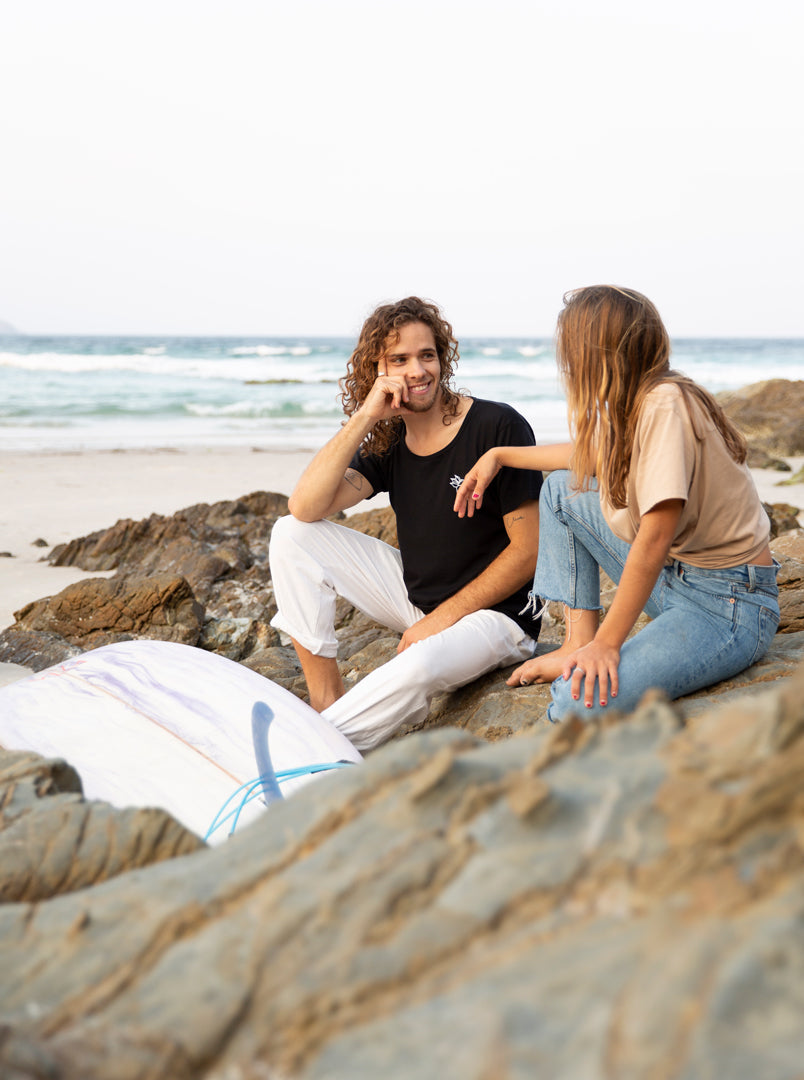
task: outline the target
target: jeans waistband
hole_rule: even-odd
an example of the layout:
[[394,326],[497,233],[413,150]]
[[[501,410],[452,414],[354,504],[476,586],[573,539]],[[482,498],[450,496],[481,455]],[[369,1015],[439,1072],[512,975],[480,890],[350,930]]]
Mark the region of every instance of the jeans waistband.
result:
[[774,586],[780,564],[775,558],[772,565],[744,564],[732,567],[712,568],[702,568],[673,558],[668,569],[682,579],[699,575],[703,579],[722,580],[744,585],[748,593]]

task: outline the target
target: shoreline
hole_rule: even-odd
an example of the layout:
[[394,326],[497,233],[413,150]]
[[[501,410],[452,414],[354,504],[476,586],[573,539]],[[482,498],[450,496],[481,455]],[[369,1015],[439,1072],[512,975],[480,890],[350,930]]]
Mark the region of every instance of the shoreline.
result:
[[[0,451],[0,553],[9,552],[12,557],[0,557],[0,631],[14,623],[13,612],[29,602],[57,593],[71,583],[98,574],[70,567],[56,568],[43,561],[56,545],[113,525],[119,519],[139,520],[153,513],[167,515],[194,504],[234,499],[261,489],[288,495],[316,451],[268,450],[246,446],[239,448],[165,448],[60,452]],[[772,503],[789,503],[800,508],[799,519],[804,523],[804,483],[779,487],[780,482],[802,468],[804,457],[787,458],[793,473],[780,473],[773,470],[751,470],[762,501]],[[388,505],[387,496],[381,495],[355,508],[355,512]]]

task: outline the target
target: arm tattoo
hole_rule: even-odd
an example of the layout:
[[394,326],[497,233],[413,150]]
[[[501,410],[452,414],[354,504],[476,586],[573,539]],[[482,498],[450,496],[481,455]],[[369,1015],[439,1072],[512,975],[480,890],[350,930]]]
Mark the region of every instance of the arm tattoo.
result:
[[344,480],[349,484],[357,491],[361,491],[364,483],[364,476],[353,469],[347,469],[344,475]]
[[525,515],[521,513],[514,512],[509,516],[507,523],[508,527],[511,527],[518,522],[524,520]]

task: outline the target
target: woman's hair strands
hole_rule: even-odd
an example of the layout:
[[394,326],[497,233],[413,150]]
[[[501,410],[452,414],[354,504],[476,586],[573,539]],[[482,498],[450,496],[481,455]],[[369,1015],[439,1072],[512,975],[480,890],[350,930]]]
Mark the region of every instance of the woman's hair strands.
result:
[[617,509],[625,506],[629,470],[635,434],[640,412],[646,396],[662,382],[677,385],[685,399],[697,439],[703,437],[696,427],[694,403],[699,405],[719,430],[733,459],[741,464],[746,458],[746,442],[709,392],[670,367],[670,339],[654,304],[637,291],[614,286],[593,286],[566,293],[557,328],[557,365],[567,393],[570,428],[575,443],[572,462],[576,489],[587,490],[592,479],[596,476],[606,497]]

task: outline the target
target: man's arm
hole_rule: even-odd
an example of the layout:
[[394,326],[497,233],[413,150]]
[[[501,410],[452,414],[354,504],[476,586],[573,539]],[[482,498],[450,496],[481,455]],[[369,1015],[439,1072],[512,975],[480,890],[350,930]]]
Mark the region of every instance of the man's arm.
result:
[[398,646],[399,653],[416,642],[440,632],[474,611],[492,607],[532,580],[537,560],[539,527],[538,500],[528,500],[503,518],[509,541],[508,546],[474,579],[428,614],[408,628]]
[[314,457],[300,478],[289,500],[289,508],[292,515],[300,520],[308,522],[317,521],[353,506],[373,493],[373,489],[364,476],[348,466],[368,434],[379,421],[398,417],[408,398],[408,390],[404,378],[387,374],[385,361],[381,357],[377,378],[363,403],[340,430]]
[[373,488],[362,475],[349,467],[351,461],[365,437],[373,426],[373,422],[358,411],[349,420],[313,458],[298,481],[289,499],[289,511],[297,519],[307,522],[317,521],[353,506],[373,493]]

